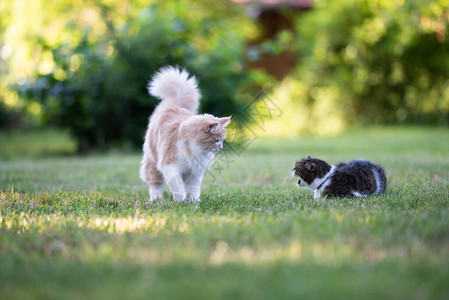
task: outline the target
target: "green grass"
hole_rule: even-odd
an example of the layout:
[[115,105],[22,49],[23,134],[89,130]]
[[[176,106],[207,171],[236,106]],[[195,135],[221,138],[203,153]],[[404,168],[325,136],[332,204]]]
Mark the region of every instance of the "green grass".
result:
[[[387,128],[352,131],[336,137],[306,137],[293,140],[257,140],[239,155],[220,156],[210,174],[205,175],[202,200],[198,205],[175,203],[169,199],[153,203],[147,203],[147,188],[138,178],[140,154],[117,154],[84,156],[28,156],[9,152],[0,162],[0,299],[341,299],[448,299],[449,293],[449,130],[435,128]],[[385,166],[389,184],[386,194],[374,197],[313,200],[311,191],[295,188],[295,181],[289,175],[295,160],[308,155],[322,158],[332,163],[358,158],[370,159]],[[5,143],[15,143],[12,138]]]
[[33,130],[21,131],[17,130],[13,131],[6,131],[0,132],[0,158],[8,158],[20,156],[35,157],[41,156],[62,155],[71,154],[76,151],[76,143],[72,140],[67,132],[53,129],[44,129],[42,130]]

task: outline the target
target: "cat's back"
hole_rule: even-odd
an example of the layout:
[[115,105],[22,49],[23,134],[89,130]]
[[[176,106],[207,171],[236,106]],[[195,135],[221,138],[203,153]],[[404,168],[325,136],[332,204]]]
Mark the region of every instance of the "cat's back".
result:
[[350,162],[349,164],[352,164],[354,168],[362,170],[365,172],[371,171],[376,181],[377,185],[381,190],[377,192],[381,192],[385,191],[386,185],[386,177],[384,168],[380,165],[366,160],[357,159]]
[[173,151],[178,140],[180,126],[182,122],[194,115],[194,113],[181,107],[167,103],[161,103],[156,108],[150,117],[148,127],[145,135],[145,139],[143,147],[143,151],[158,162],[159,158],[168,154],[175,156],[177,155]]
[[339,177],[346,178],[345,182],[351,182],[360,190],[371,193],[380,193],[386,191],[386,176],[383,167],[377,164],[371,162],[367,160],[360,159],[356,159],[346,163],[340,163],[336,165],[335,175]]
[[374,164],[369,161],[361,159],[355,159],[347,163],[340,163],[336,165],[336,169],[341,172],[349,172],[351,173],[356,172],[354,173],[364,172],[371,169],[374,165]]
[[194,113],[188,110],[178,106],[172,105],[164,105],[161,103],[155,110],[151,116],[149,122],[149,133],[153,134],[157,132],[161,132],[163,134],[167,132],[171,132],[177,130],[182,122],[186,120],[190,117],[195,115]]

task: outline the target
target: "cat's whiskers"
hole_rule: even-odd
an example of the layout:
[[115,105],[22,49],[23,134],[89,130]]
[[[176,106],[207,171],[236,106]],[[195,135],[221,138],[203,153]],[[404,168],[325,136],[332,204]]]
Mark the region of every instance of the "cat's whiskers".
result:
[[282,171],[282,176],[283,178],[282,182],[285,184],[290,184],[292,181],[296,176],[293,176],[292,172],[289,167],[287,171],[286,168]]
[[292,177],[292,178],[296,176],[293,176],[292,171],[293,170],[289,167],[284,167],[282,171],[282,172],[285,176]]

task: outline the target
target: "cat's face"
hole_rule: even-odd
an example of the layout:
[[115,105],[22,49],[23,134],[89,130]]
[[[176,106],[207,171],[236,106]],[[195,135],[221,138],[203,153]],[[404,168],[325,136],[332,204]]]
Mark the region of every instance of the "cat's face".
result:
[[202,127],[199,134],[197,141],[198,143],[204,150],[212,152],[217,152],[223,149],[223,143],[226,136],[226,126],[228,126],[230,122],[231,117],[217,118],[213,117],[209,117],[207,121],[203,123]]
[[318,159],[313,158],[309,157],[296,161],[295,166],[292,171],[292,175],[295,176],[300,177],[297,183],[298,186],[309,187],[313,184],[316,179],[320,179],[324,177],[330,167],[328,168],[325,166],[330,166],[325,162]]

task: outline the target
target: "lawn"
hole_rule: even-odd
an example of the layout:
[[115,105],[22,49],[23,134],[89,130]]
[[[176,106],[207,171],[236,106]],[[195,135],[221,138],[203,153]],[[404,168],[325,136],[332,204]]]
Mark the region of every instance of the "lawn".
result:
[[[68,155],[73,146],[63,137],[64,144],[59,150],[54,134],[47,134],[42,138],[20,138],[20,134],[0,133],[1,148],[0,153],[0,299],[331,299],[449,299],[449,132],[448,128],[380,127],[352,131],[333,137],[305,137],[294,139],[257,139],[247,148],[235,153],[230,148],[217,158],[217,163],[205,177],[201,201],[198,205],[174,203],[169,197],[156,203],[147,203],[147,187],[137,178],[141,153],[113,153],[82,156]],[[387,172],[388,186],[386,194],[374,197],[313,200],[311,191],[297,188],[290,174],[294,161],[308,155],[324,159],[331,163],[363,158],[382,164]]]

